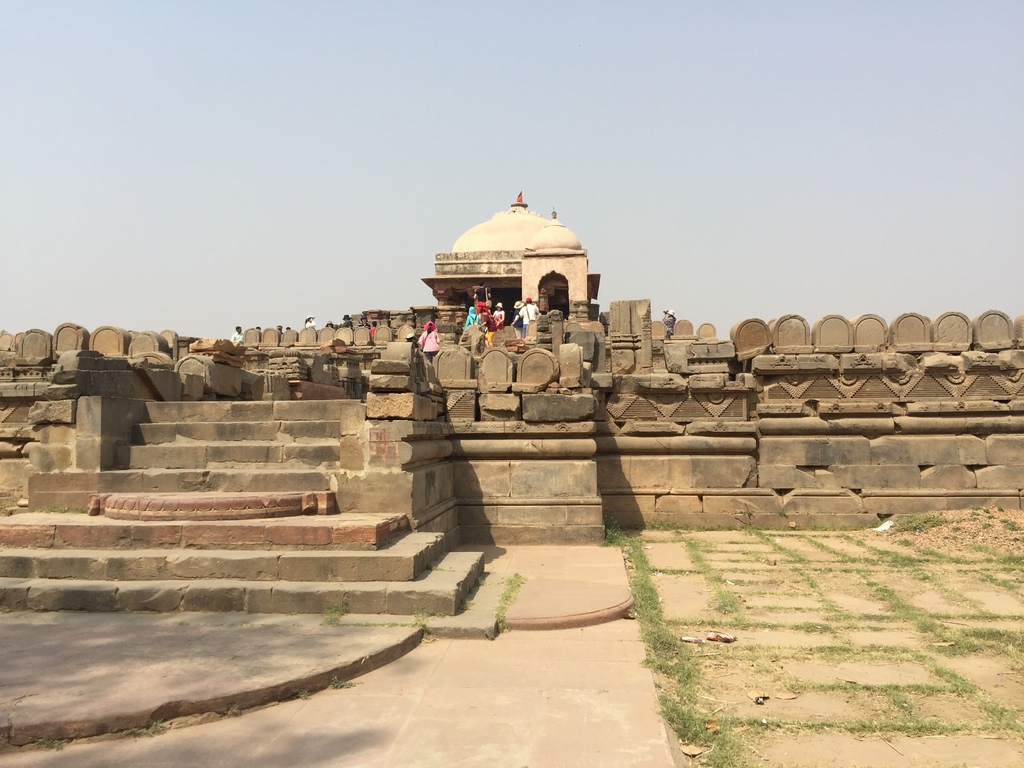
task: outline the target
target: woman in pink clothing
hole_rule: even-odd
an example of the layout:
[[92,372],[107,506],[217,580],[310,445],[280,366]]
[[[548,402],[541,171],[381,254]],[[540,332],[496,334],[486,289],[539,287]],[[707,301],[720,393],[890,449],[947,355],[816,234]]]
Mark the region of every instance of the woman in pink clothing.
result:
[[425,328],[419,339],[419,345],[428,361],[432,362],[440,347],[440,339],[434,322],[428,321],[425,326]]

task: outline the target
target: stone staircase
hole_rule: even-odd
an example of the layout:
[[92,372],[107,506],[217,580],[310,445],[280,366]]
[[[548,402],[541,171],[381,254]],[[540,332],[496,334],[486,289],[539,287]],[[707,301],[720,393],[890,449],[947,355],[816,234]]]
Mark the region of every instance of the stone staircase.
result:
[[[325,613],[456,615],[484,570],[480,553],[448,552],[444,533],[410,531],[408,517],[389,509],[327,514],[338,472],[363,469],[362,405],[351,401],[247,402],[210,402],[145,404],[144,419],[123,429],[129,440],[103,447],[115,468],[94,472],[43,473],[30,477],[30,513],[0,519],[0,611],[242,611],[252,613]],[[210,519],[210,497],[259,503],[258,495],[285,492],[319,496],[318,514],[271,517],[254,512],[249,520],[235,509],[221,519]],[[101,494],[132,494],[137,515],[101,515]],[[56,515],[52,506],[81,511]],[[204,512],[190,512],[190,496]],[[91,498],[93,516],[83,513]],[[148,501],[158,514],[146,514]]]

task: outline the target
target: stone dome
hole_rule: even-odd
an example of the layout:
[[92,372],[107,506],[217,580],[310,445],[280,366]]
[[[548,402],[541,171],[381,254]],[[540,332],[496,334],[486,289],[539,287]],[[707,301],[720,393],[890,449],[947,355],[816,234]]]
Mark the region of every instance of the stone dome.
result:
[[579,251],[584,250],[577,236],[556,218],[547,222],[534,236],[527,247],[528,252]]
[[527,211],[526,203],[517,202],[512,204],[509,210],[495,214],[491,219],[472,228],[459,237],[452,248],[452,252],[513,251],[525,251],[538,232],[551,222],[539,214]]

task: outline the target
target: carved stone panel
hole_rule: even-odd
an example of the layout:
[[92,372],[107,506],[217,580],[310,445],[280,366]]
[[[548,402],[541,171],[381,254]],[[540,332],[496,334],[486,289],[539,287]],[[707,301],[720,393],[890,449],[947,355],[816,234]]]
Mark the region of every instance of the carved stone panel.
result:
[[0,351],[10,351],[14,349],[15,335],[5,332],[0,334]]
[[393,330],[387,326],[378,326],[374,334],[374,345],[380,345],[385,344],[395,340]]
[[965,314],[957,312],[946,312],[933,321],[931,331],[935,350],[941,352],[963,352],[969,350],[972,342],[972,324]]
[[815,351],[834,354],[852,352],[854,347],[854,337],[853,326],[846,318],[839,315],[827,315],[816,322],[812,330],[812,343]]
[[172,329],[165,329],[159,333],[167,342],[170,356],[175,359],[178,354],[178,341],[179,337],[176,331]]
[[730,335],[736,350],[736,355],[739,360],[747,360],[765,353],[772,344],[772,333],[765,322],[756,318],[752,318],[740,322],[731,328]]
[[415,327],[407,323],[405,323],[398,328],[395,334],[396,340],[402,341],[406,340],[409,335],[414,335],[418,338],[420,334],[417,331]]
[[334,329],[329,327],[324,328],[319,330],[317,337],[318,342],[322,344],[334,340]]
[[318,344],[318,333],[315,328],[304,328],[298,332],[298,345],[311,346]]
[[279,346],[281,334],[276,328],[271,327],[263,330],[261,341],[261,346],[268,347],[274,347]]
[[697,329],[696,334],[699,340],[708,340],[717,339],[717,329],[712,323],[701,323]]
[[888,326],[886,321],[880,316],[873,314],[865,314],[854,317],[851,322],[854,333],[854,351],[863,353],[880,352],[886,347],[888,340]]
[[64,323],[57,327],[53,335],[54,343],[54,351],[56,356],[65,351],[79,350],[87,348],[89,333],[85,328],[73,323]]
[[445,346],[438,353],[434,360],[434,368],[441,383],[446,386],[456,383],[460,386],[475,386],[474,360],[471,354],[467,349],[457,346]]
[[677,338],[695,336],[693,323],[686,319],[678,319],[674,331],[673,336]]
[[775,321],[772,326],[773,336],[773,346],[777,354],[810,354],[813,350],[811,343],[810,329],[807,322],[803,317],[796,315],[784,315]]
[[1004,313],[994,310],[989,310],[975,317],[973,321],[974,341],[976,348],[986,351],[995,351],[1012,348],[1013,344],[1014,329],[1009,317]]
[[281,335],[280,346],[287,347],[295,346],[298,343],[299,333],[293,329],[286,329]]
[[111,326],[102,326],[91,333],[89,344],[91,349],[107,356],[127,356],[131,340],[130,334],[124,329]]
[[150,353],[161,353],[165,355],[169,354],[170,350],[166,340],[157,333],[151,331],[148,331],[137,334],[131,341],[129,347],[129,355],[132,357],[143,357]]
[[507,392],[511,389],[515,373],[515,365],[511,356],[501,349],[497,348],[492,348],[483,355],[478,366],[478,379],[480,391],[495,393]]
[[657,320],[651,322],[651,334],[652,340],[663,340],[666,338],[667,332],[664,322]]
[[560,372],[558,360],[552,353],[542,349],[533,349],[524,353],[519,362],[518,377],[518,383],[529,386],[543,388],[550,384],[558,381]]
[[248,346],[258,346],[261,342],[261,331],[256,328],[245,329],[243,336],[243,345]]
[[934,348],[931,339],[931,323],[928,318],[917,313],[904,313],[895,319],[889,329],[890,334],[889,343],[891,348],[895,351],[916,354],[930,351]]
[[24,333],[18,345],[17,356],[30,365],[39,365],[53,361],[53,339],[51,333],[38,329],[33,329]]
[[340,340],[349,345],[354,343],[353,329],[346,327],[336,329],[334,336],[335,339]]

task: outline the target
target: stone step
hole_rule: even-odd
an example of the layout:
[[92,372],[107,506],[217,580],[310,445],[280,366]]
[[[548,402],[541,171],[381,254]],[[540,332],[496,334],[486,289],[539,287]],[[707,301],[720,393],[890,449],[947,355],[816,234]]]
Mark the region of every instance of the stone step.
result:
[[0,578],[138,581],[229,579],[252,581],[324,582],[412,581],[444,553],[444,534],[415,532],[407,534],[380,550],[360,551],[340,550],[318,551],[202,550],[166,550],[44,549],[40,550],[0,549]]
[[241,464],[278,464],[295,467],[337,467],[341,457],[341,448],[338,440],[328,441],[310,441],[299,443],[284,443],[273,441],[176,442],[153,445],[122,446],[117,449],[118,463],[130,469],[210,469],[235,467]]
[[326,612],[409,615],[420,613],[451,616],[456,614],[483,572],[483,554],[471,552],[450,552],[414,581],[333,582],[263,581],[228,579],[125,581],[36,578],[0,578],[0,610],[10,611],[167,612],[183,611],[316,614]]
[[262,491],[297,492],[330,491],[330,478],[329,473],[310,468],[276,465],[271,467],[251,465],[243,468],[215,468],[207,469],[159,468],[120,470],[96,472],[40,473],[29,475],[28,485],[30,509],[34,511],[45,511],[57,509],[83,510],[87,507],[89,496],[96,493],[143,492],[169,493],[184,492],[258,492]]
[[0,548],[105,549],[126,550],[141,549],[227,549],[302,550],[310,548],[363,550],[380,548],[409,527],[408,517],[398,515],[347,513],[342,515],[263,520],[158,522],[115,520],[104,516],[93,517],[82,514],[23,513],[0,519]]
[[347,426],[359,425],[364,419],[365,405],[357,400],[310,400],[306,401],[263,401],[255,402],[233,401],[165,402],[148,402],[145,407],[149,421],[155,423],[202,422],[227,422],[308,421],[336,421]]
[[268,420],[262,421],[165,422],[137,424],[133,429],[132,442],[137,445],[156,445],[191,440],[211,442],[252,441],[274,441],[288,443],[307,441],[335,441],[341,438],[341,423],[337,420],[294,420],[288,421]]

